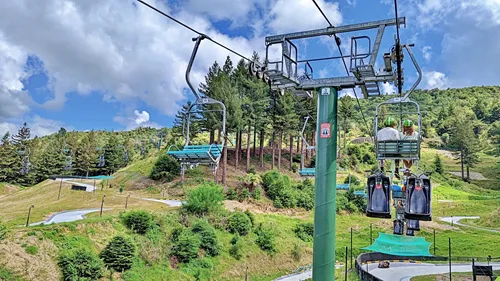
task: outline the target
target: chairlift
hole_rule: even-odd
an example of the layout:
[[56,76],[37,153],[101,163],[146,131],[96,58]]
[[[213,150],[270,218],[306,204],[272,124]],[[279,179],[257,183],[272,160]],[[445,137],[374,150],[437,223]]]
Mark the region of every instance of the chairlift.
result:
[[366,213],[368,217],[387,218],[391,218],[390,201],[390,178],[382,173],[378,172],[368,177],[367,183],[368,191],[368,196]]
[[65,164],[65,168],[63,169],[67,170],[71,170],[72,168],[72,158],[71,156],[67,156],[66,159]]
[[399,235],[403,235],[404,231],[404,222],[402,220],[398,219],[397,219],[393,221],[393,234]]
[[124,162],[128,162],[129,158],[128,153],[128,151],[124,151],[123,154],[122,159]]
[[[184,177],[184,171],[186,167],[193,167],[203,163],[209,165],[213,168],[214,176],[218,166],[219,162],[222,155],[222,151],[225,144],[226,126],[226,107],[222,102],[205,96],[204,97],[200,96],[190,82],[190,72],[200,44],[202,40],[206,38],[205,34],[198,37],[192,40],[196,42],[185,74],[186,80],[188,85],[192,91],[196,98],[195,102],[190,106],[187,112],[186,133],[185,132],[186,141],[182,150],[174,145],[170,146],[167,151],[167,154],[176,158],[181,163],[181,176]],[[213,144],[199,145],[190,145],[190,117],[193,112],[195,107],[199,107],[202,111],[207,104],[215,104],[220,105],[222,114],[222,130],[221,134],[223,137],[221,144],[211,143]]]
[[419,231],[420,231],[420,225],[419,220],[415,220],[409,219],[406,221],[407,229],[409,229]]
[[[299,175],[303,177],[314,177],[316,169],[314,168],[308,168],[304,167],[304,153],[302,153],[301,156],[301,166],[299,171]],[[305,120],[300,136],[302,140],[305,145],[305,149],[310,151],[315,149],[315,147],[309,145],[305,137],[304,136],[304,132],[306,128],[307,122],[311,116],[307,116],[306,115]]]
[[105,158],[104,154],[101,154],[99,157],[99,161],[97,167],[101,168],[105,166]]
[[432,221],[431,210],[431,185],[430,180],[427,176],[423,175],[418,176],[412,175],[407,180],[406,193],[405,218],[410,219],[428,221]]

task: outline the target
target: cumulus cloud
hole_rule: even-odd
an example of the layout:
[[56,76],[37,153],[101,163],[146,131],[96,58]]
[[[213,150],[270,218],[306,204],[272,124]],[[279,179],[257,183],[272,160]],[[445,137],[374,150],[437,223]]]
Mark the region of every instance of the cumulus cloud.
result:
[[136,109],[132,112],[133,111],[129,111],[124,115],[119,115],[114,117],[114,121],[124,126],[125,126],[125,130],[130,130],[134,129],[138,127],[146,127],[161,128],[161,126],[154,122],[150,121],[150,113],[144,110],[140,111]]
[[381,87],[380,88],[381,94],[395,94],[397,91],[396,86],[395,88],[394,84],[388,83],[380,83]]
[[[270,11],[269,27],[276,32],[291,32],[310,29],[327,27],[328,25],[323,17],[311,0],[296,0],[292,1],[286,0],[276,0]],[[318,4],[334,26],[339,25],[342,21],[342,15],[339,10],[339,4],[336,2],[327,2],[323,0],[317,0]]]
[[[30,129],[31,134],[31,138],[36,136],[40,137],[52,134],[58,132],[61,127],[63,127],[67,130],[73,130],[72,126],[68,126],[62,122],[55,120],[40,117],[39,115],[35,115],[34,117],[26,119],[27,124]],[[3,136],[7,131],[12,135],[17,134],[18,131],[22,126],[24,122],[22,121],[16,121],[12,122],[0,122],[0,135]]]
[[[0,39],[0,46],[8,46],[13,50],[21,50],[13,55],[11,69],[22,70],[26,60],[26,54],[34,54],[43,62],[44,70],[49,78],[49,86],[54,95],[42,105],[47,109],[59,109],[64,105],[67,93],[73,91],[81,94],[85,94],[96,91],[104,93],[104,99],[127,103],[138,99],[168,115],[173,115],[179,107],[177,103],[185,101],[183,90],[186,86],[184,75],[193,45],[191,38],[196,35],[135,1],[112,0],[96,1],[56,0],[38,1],[34,0],[0,1],[0,29],[3,35]],[[262,51],[264,47],[263,40],[223,35],[213,28],[210,22],[203,17],[195,16],[188,10],[175,13],[160,0],[149,2],[160,9],[173,14],[182,21],[186,22],[198,30],[244,54],[251,54],[253,50]],[[222,63],[229,52],[209,42],[203,42],[193,69],[194,84],[201,82],[208,67],[216,60]],[[18,108],[16,112],[26,112],[26,94],[17,92],[9,95],[9,102]],[[19,75],[12,77],[10,85],[18,91],[23,74],[21,70]],[[231,55],[233,61],[238,61],[238,57]],[[5,111],[5,115],[12,115],[12,112]],[[1,107],[9,103],[1,101]],[[12,74],[20,71],[7,71]]]
[[[408,16],[408,23],[411,32],[420,32],[422,36],[429,35],[433,32],[443,38],[441,42],[440,63],[439,70],[446,74],[445,78],[436,74],[427,74],[429,78],[436,77],[440,79],[430,79],[429,81],[446,81],[446,85],[452,87],[463,87],[477,85],[498,85],[500,81],[498,73],[498,66],[500,58],[500,43],[500,1],[496,0],[400,0],[399,5],[402,14]],[[427,54],[422,49],[425,60]],[[443,85],[440,82],[435,85]]]
[[430,89],[437,88],[442,89],[447,88],[449,87],[449,83],[448,78],[444,73],[436,71],[423,71],[423,77],[421,87],[425,89]]

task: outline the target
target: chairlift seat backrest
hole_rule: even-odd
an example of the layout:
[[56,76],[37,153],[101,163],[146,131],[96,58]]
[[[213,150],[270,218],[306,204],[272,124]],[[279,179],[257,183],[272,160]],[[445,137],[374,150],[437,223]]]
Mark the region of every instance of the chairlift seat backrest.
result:
[[299,174],[302,176],[314,176],[315,174],[315,170],[317,169],[313,168],[301,168],[303,169],[299,170]]
[[387,176],[382,173],[377,173],[370,176],[367,181],[368,191],[368,196],[366,213],[368,217],[391,218],[390,203],[390,180]]
[[222,145],[212,144],[214,145],[190,145],[184,146],[183,150],[173,151],[170,150],[166,153],[180,160],[188,161],[191,160],[210,160],[212,159],[217,160],[221,156],[222,152]]
[[424,175],[418,176],[411,176],[407,179],[406,194],[405,217],[408,219],[413,219],[417,220],[430,221],[432,220],[431,211],[431,183],[429,178]]
[[404,231],[404,222],[401,220],[398,219],[393,221],[393,234],[399,235],[403,235]]
[[420,227],[419,220],[415,220],[409,219],[406,222],[407,228],[413,230],[420,231]]
[[390,159],[400,159],[419,160],[419,144],[418,140],[390,140],[386,141],[377,141],[377,160]]
[[336,187],[337,190],[349,190],[349,184],[337,184]]

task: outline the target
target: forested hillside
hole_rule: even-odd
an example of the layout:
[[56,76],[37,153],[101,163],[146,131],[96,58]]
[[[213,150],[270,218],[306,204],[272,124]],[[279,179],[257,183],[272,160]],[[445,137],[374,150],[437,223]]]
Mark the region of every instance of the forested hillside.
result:
[[[246,171],[250,169],[250,158],[255,156],[263,167],[265,156],[272,162],[272,168],[295,170],[293,163],[299,162],[297,155],[304,149],[299,136],[306,115],[311,117],[304,133],[310,144],[314,146],[315,114],[316,98],[299,100],[290,93],[283,95],[271,91],[263,81],[248,75],[247,66],[242,60],[234,67],[229,57],[221,67],[216,61],[211,67],[199,89],[202,94],[222,101],[227,109],[227,145],[237,167],[244,160]],[[58,133],[41,138],[30,138],[29,123],[20,129],[16,135],[4,135],[0,149],[0,181],[29,185],[37,183],[54,174],[82,175],[111,174],[131,162],[144,157],[156,149],[165,149],[171,144],[183,145],[184,141],[182,130],[184,117],[190,102],[177,113],[172,130],[164,129],[141,128],[126,132],[91,131],[87,132],[67,132],[63,127]],[[478,153],[500,155],[500,87],[470,87],[472,88],[437,90],[417,90],[409,97],[419,103],[422,113],[422,133],[425,145],[435,148],[442,148],[454,151],[457,159],[463,162],[464,178],[468,178],[467,170],[479,162]],[[376,105],[392,96],[386,95],[369,99],[360,99],[361,109],[357,105],[356,100],[347,94],[339,99],[338,127],[339,131],[340,165],[346,168],[354,168],[361,163],[369,165],[375,164],[372,144],[359,145],[351,143],[355,138],[372,136],[373,120]],[[195,144],[221,142],[223,137],[220,133],[222,116],[216,105],[209,105],[192,114],[190,130],[191,142]],[[225,183],[227,175],[227,153],[225,153],[219,171],[220,182]],[[404,116],[394,107],[394,118],[416,118],[416,116]],[[29,173],[21,173],[23,167],[29,167]],[[366,124],[361,116],[360,109],[364,112]],[[286,157],[287,167],[281,164]],[[308,160],[312,156],[307,152]]]

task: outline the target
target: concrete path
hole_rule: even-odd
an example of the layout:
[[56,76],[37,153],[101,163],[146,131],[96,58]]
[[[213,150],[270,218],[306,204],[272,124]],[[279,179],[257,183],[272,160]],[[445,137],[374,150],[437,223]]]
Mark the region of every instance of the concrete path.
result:
[[[54,214],[44,221],[30,224],[32,226],[36,225],[45,224],[45,225],[55,223],[70,222],[78,220],[84,219],[86,214],[100,211],[99,207],[94,209],[87,209],[77,210],[65,211]],[[103,211],[109,210],[111,209],[103,209]]]
[[491,232],[500,233],[500,231],[499,230],[484,228],[478,227],[460,223],[459,221],[463,219],[478,219],[481,217],[475,216],[454,216],[452,217],[440,217],[439,219],[442,221],[447,222],[451,224],[453,221],[453,225],[458,225],[460,226],[472,228],[480,230],[487,231]]
[[181,207],[184,202],[185,201],[175,200],[163,200],[159,199],[145,198],[137,198],[140,199],[145,200],[152,201],[160,203],[166,204],[173,207]]
[[[411,277],[418,276],[427,275],[444,274],[449,272],[449,265],[437,265],[425,263],[420,264],[416,264],[402,263],[391,262],[389,268],[378,268],[378,264],[369,264],[368,266],[369,272],[376,277],[381,279],[385,281],[409,281]],[[455,264],[457,265],[452,264],[452,272],[472,272],[472,264]],[[500,263],[490,263],[490,265],[493,265],[493,269],[496,270],[500,269]]]

